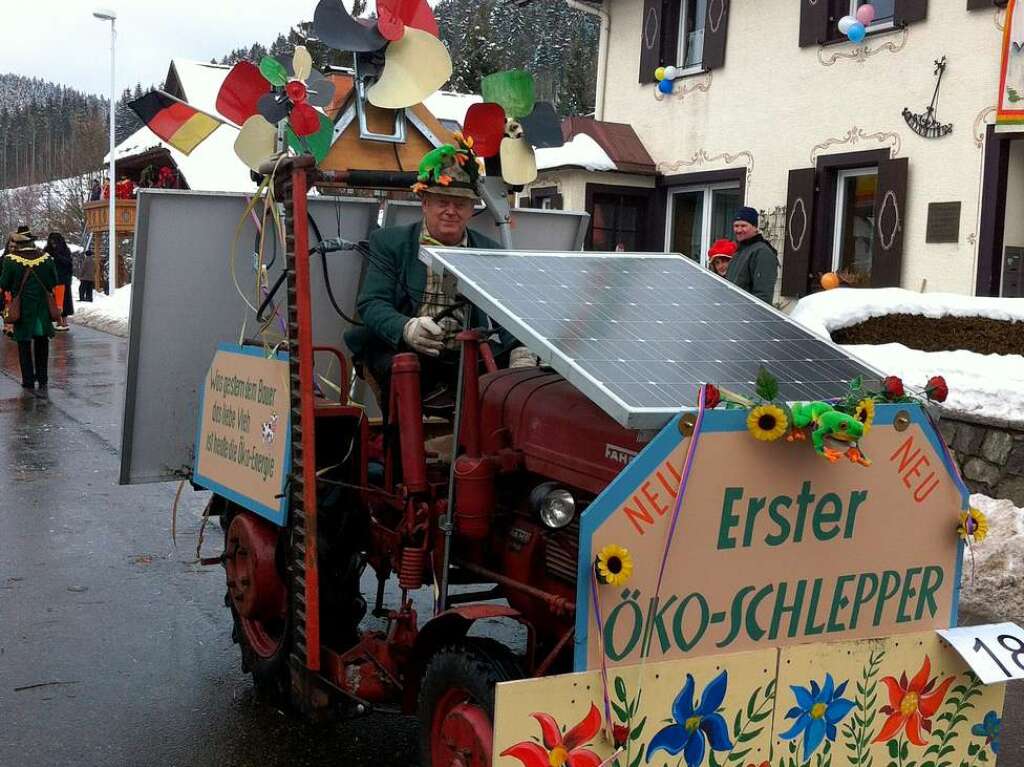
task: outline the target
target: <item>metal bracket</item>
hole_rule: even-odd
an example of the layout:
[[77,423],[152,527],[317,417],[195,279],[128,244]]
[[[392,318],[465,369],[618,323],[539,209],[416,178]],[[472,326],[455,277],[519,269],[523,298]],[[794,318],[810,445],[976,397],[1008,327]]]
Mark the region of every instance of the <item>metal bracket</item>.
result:
[[512,249],[511,230],[511,212],[508,200],[508,187],[500,176],[481,176],[477,183],[477,191],[494,220],[497,227],[502,247],[507,250]]
[[355,97],[355,104],[361,139],[375,141],[400,144],[406,142],[406,109],[395,110],[394,128],[392,134],[377,133],[369,129],[366,116],[366,80],[368,75],[360,73],[359,57],[357,55],[354,80],[356,90]]

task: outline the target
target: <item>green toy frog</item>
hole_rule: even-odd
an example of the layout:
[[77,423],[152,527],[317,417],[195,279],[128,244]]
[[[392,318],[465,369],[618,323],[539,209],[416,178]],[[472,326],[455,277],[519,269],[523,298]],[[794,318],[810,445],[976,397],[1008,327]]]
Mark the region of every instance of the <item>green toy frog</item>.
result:
[[[822,402],[810,402],[791,405],[793,429],[787,439],[789,441],[806,439],[807,431],[811,431],[812,444],[816,452],[835,464],[844,454],[850,461],[869,467],[871,463],[859,449],[858,442],[864,435],[864,424],[853,416],[837,411],[829,404]],[[824,443],[826,438],[847,443],[851,446],[844,452],[831,448]]]
[[421,182],[443,183],[442,178],[446,175],[445,170],[458,162],[458,149],[454,146],[445,144],[425,154],[418,167],[418,177]]

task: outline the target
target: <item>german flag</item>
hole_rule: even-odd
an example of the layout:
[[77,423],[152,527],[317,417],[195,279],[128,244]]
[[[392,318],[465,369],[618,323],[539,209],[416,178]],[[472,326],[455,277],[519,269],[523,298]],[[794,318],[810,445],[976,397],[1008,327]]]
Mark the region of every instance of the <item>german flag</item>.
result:
[[186,155],[188,155],[223,123],[214,118],[161,91],[155,90],[127,104],[155,134]]

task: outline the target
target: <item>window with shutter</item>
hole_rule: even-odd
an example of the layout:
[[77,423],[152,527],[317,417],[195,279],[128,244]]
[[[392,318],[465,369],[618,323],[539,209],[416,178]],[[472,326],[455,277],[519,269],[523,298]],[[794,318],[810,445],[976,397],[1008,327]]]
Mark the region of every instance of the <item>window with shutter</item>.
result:
[[782,276],[782,294],[786,296],[799,297],[807,294],[809,282],[815,218],[814,214],[817,172],[815,168],[793,169],[789,174],[786,215],[785,240],[783,251]]
[[644,0],[643,15],[641,31],[639,78],[639,83],[652,83],[656,81],[654,74],[656,68],[661,66],[662,26],[663,0]]
[[907,157],[880,162],[878,166],[877,185],[874,209],[874,231],[872,251],[871,288],[899,287],[901,276],[904,226],[906,211],[908,164]]
[[645,0],[643,14],[640,65],[640,83],[655,82],[654,71],[659,66],[673,66],[681,70],[706,71],[724,66],[730,0]]

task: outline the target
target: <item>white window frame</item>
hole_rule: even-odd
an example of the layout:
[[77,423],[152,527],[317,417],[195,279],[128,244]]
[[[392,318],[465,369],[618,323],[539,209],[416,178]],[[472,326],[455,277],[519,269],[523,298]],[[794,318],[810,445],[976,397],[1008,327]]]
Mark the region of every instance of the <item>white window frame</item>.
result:
[[[866,26],[866,31],[871,32],[879,32],[895,28],[895,21],[892,16],[886,19],[878,21],[874,21],[869,25]],[[856,9],[862,4],[861,0],[849,0],[850,6],[849,15],[856,17]]]
[[[696,260],[701,266],[708,267],[707,252],[711,244],[711,229],[713,192],[721,190],[740,190],[740,183],[733,181],[726,181],[709,184],[673,187],[668,189],[666,201],[667,208],[665,238],[665,251],[672,252],[672,234],[674,227],[674,197],[679,194],[701,192],[704,196],[704,203],[702,207],[701,236],[701,252]],[[682,254],[689,259],[693,254]]]
[[846,180],[851,178],[872,175],[878,176],[878,166],[870,166],[859,168],[839,171],[837,179],[837,186],[833,225],[833,237],[832,270],[837,271],[841,268],[844,214],[846,199]]
[[677,29],[677,47],[676,56],[678,75],[683,77],[704,72],[703,59],[703,51],[700,62],[684,68],[686,57],[688,38],[686,31],[686,20],[691,4],[698,0],[679,0],[680,5]]

